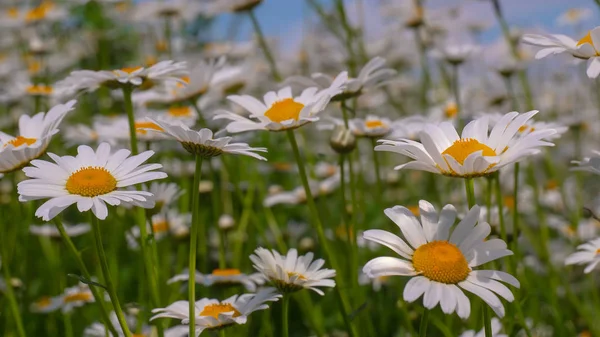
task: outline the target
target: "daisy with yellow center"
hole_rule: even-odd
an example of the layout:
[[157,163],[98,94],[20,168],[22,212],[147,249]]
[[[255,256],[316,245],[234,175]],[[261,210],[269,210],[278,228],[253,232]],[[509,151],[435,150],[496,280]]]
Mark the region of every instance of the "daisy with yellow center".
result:
[[460,137],[451,122],[445,122],[438,124],[427,124],[420,133],[421,143],[407,139],[400,139],[399,141],[381,140],[382,145],[375,146],[375,150],[399,153],[414,159],[414,161],[396,167],[397,170],[403,168],[421,170],[454,177],[469,178],[489,175],[504,166],[518,162],[526,157],[540,152],[540,146],[554,146],[545,140],[556,133],[556,129],[550,128],[534,131],[524,135],[519,135],[519,129],[525,125],[538,111],[532,111],[522,114],[513,111],[501,117],[489,132],[487,115],[471,122],[464,128]]
[[39,84],[41,85],[32,85],[26,88],[26,89],[27,94],[34,96],[48,96],[52,95],[54,91],[52,87],[53,86],[48,86]]
[[0,173],[6,173],[14,171],[21,168],[29,163],[30,161],[43,155],[51,140],[53,135],[59,132],[58,126],[68,112],[72,110],[76,102],[74,100],[64,104],[60,104],[55,106],[46,113],[41,112],[33,116],[22,115],[19,120],[19,136],[13,137],[0,131]]
[[349,121],[349,126],[354,135],[358,137],[366,137],[375,138],[384,136],[390,132],[391,128],[391,121],[386,118],[381,118],[377,116],[372,115],[368,115],[365,119],[356,118]]
[[542,48],[537,53],[535,58],[540,59],[553,54],[568,53],[576,58],[588,60],[587,72],[588,78],[597,78],[600,73],[600,26],[589,31],[582,39],[576,40],[564,35],[549,35],[527,34],[523,35],[523,42],[532,45]]
[[589,273],[597,267],[600,262],[600,238],[595,239],[590,241],[577,247],[578,251],[572,254],[566,258],[565,263],[567,265],[581,265],[585,264],[586,266],[583,273]]
[[[191,213],[180,213],[175,209],[171,209],[152,215],[151,220],[153,224],[147,223],[147,233],[153,233],[155,240],[159,241],[170,235],[178,237],[182,236],[186,236],[189,232],[191,221]],[[139,247],[139,239],[141,235],[139,226],[131,227],[131,230],[126,233],[127,242],[130,249],[137,250]],[[158,202],[154,195],[153,199],[157,204]]]
[[82,284],[65,289],[65,290],[62,296],[62,312],[65,313],[71,312],[74,308],[82,306],[86,304],[95,302],[94,296],[90,290],[88,285],[80,283]]
[[149,181],[165,178],[166,173],[155,171],[163,166],[159,164],[142,164],[153,155],[153,151],[147,151],[131,157],[129,150],[121,150],[111,153],[111,146],[107,143],[101,143],[95,151],[88,146],[78,146],[78,155],[74,157],[68,156],[60,157],[54,154],[48,153],[55,163],[41,160],[35,160],[31,162],[32,166],[23,169],[25,175],[31,179],[22,181],[18,185],[19,201],[27,201],[45,199],[49,199],[37,209],[35,215],[47,221],[53,218],[69,206],[75,203],[80,212],[91,210],[97,218],[104,220],[108,214],[107,204],[114,206],[122,204],[130,204],[147,208],[154,208],[154,201],[151,193],[145,191],[125,190],[125,187]]
[[[252,292],[265,283],[265,278],[259,273],[247,274],[243,273],[238,269],[234,269],[215,269],[210,273],[204,274],[196,271],[195,276],[195,282],[206,287],[215,286],[225,286],[225,287],[242,285],[247,290]],[[185,269],[182,273],[175,276],[168,280],[168,284],[184,281],[189,281],[189,271]]]
[[400,228],[403,238],[383,230],[368,230],[363,233],[364,238],[392,249],[401,258],[391,257],[379,257],[371,260],[363,267],[363,272],[372,278],[395,275],[411,277],[404,289],[403,297],[408,302],[412,302],[424,295],[423,305],[429,310],[440,304],[443,313],[450,314],[455,312],[463,319],[468,318],[471,310],[469,300],[462,290],[470,292],[479,297],[490,306],[499,317],[504,317],[504,308],[497,295],[509,301],[515,300],[511,292],[501,281],[519,288],[519,282],[512,276],[504,272],[492,270],[474,270],[475,267],[508,255],[512,255],[511,251],[506,249],[506,243],[499,239],[485,240],[491,230],[490,226],[483,222],[478,223],[480,209],[475,205],[458,224],[454,226],[457,214],[453,205],[446,205],[439,214],[429,202],[423,200],[419,203],[420,222],[408,208],[400,206],[386,209],[385,214]]
[[[195,309],[196,317],[190,319],[188,309],[189,301],[178,301],[164,308],[159,308],[151,311],[156,314],[150,319],[153,320],[160,318],[171,318],[181,320],[181,324],[195,324],[195,329],[196,337],[206,330],[215,330],[230,326],[242,324],[246,323],[249,315],[254,311],[263,310],[268,308],[267,302],[273,302],[278,300],[282,296],[277,294],[274,288],[266,288],[254,294],[235,295],[222,301],[205,298],[195,302]],[[182,328],[181,331],[186,332],[188,327]]]
[[276,287],[280,292],[287,293],[294,292],[303,289],[310,289],[323,296],[324,292],[318,287],[335,287],[335,282],[332,278],[336,276],[336,271],[332,269],[322,269],[325,262],[322,258],[313,261],[314,254],[310,252],[305,255],[298,256],[297,249],[290,249],[285,257],[281,255],[276,251],[258,247],[250,257],[254,267],[258,271]]
[[348,75],[344,72],[328,88],[320,90],[316,87],[307,88],[299,96],[293,97],[291,87],[286,87],[276,92],[268,92],[264,97],[262,102],[251,96],[245,95],[240,96],[236,95],[228,96],[228,99],[246,109],[250,114],[248,118],[229,111],[220,111],[213,119],[225,119],[233,121],[227,125],[227,131],[233,133],[255,130],[282,131],[297,128],[311,122],[319,120],[318,114],[326,108],[332,97],[342,92]]

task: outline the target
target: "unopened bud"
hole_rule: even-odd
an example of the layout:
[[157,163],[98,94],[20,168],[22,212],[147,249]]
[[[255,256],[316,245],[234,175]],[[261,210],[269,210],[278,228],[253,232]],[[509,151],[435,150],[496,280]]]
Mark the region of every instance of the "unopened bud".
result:
[[356,146],[356,138],[350,130],[343,126],[337,126],[334,130],[332,135],[330,139],[330,145],[337,153],[342,154],[346,154],[351,152]]
[[224,214],[220,216],[218,223],[219,228],[224,231],[227,231],[231,229],[235,226],[235,221],[233,217],[228,214]]
[[301,251],[309,251],[313,249],[314,247],[314,240],[310,237],[305,237],[301,239],[299,243],[299,247]]

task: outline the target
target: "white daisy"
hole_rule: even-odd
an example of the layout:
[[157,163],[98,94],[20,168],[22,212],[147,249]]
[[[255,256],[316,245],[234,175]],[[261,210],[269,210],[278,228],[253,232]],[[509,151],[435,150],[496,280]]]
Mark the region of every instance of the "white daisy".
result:
[[149,187],[143,184],[143,190],[148,191],[153,194],[156,205],[155,208],[160,209],[165,209],[177,201],[185,192],[185,191],[180,188],[178,184],[172,183],[152,182]]
[[[154,214],[151,218],[152,224],[147,223],[147,233],[153,233],[155,240],[159,241],[164,238],[169,234],[175,237],[186,237],[189,233],[191,221],[191,213],[184,213],[186,214],[179,213],[176,209],[172,209],[165,212]],[[138,249],[139,245],[138,244],[141,234],[139,226],[136,226],[131,228],[131,230],[126,233],[129,249]]]
[[87,284],[80,283],[79,285],[67,288],[64,292],[62,296],[62,304],[61,308],[63,313],[67,313],[72,311],[75,307],[80,307],[86,304],[95,302],[95,299],[92,293]]
[[251,96],[245,95],[240,96],[236,95],[226,97],[231,101],[241,106],[250,112],[250,119],[231,112],[222,110],[215,115],[214,119],[225,119],[233,121],[226,126],[228,132],[234,133],[252,130],[259,130],[280,131],[294,129],[311,122],[319,120],[317,114],[325,109],[333,96],[341,93],[348,75],[344,72],[337,77],[330,87],[322,90],[312,87],[306,89],[297,97],[293,97],[291,87],[286,87],[276,92],[268,92],[264,97],[264,103]]
[[463,290],[470,292],[479,297],[489,305],[499,317],[504,316],[504,308],[497,295],[509,301],[513,301],[514,297],[510,290],[504,285],[500,281],[519,287],[519,282],[512,276],[504,272],[492,270],[473,270],[473,268],[505,256],[512,255],[511,251],[506,249],[506,243],[498,238],[485,241],[491,230],[487,223],[478,223],[479,207],[475,205],[451,232],[456,216],[456,209],[451,205],[446,205],[439,214],[429,202],[421,200],[419,204],[421,223],[408,208],[400,206],[386,209],[385,213],[400,229],[405,239],[383,230],[369,230],[364,232],[364,238],[378,243],[390,248],[403,258],[389,257],[380,257],[370,260],[362,270],[370,277],[398,275],[411,277],[404,289],[404,299],[408,302],[412,302],[424,295],[423,304],[428,309],[433,309],[439,303],[444,313],[449,314],[455,312],[464,320],[470,316],[470,303]]
[[[489,337],[507,337],[509,336],[505,334],[501,334],[500,331],[502,329],[502,325],[499,319],[495,317],[491,319],[491,324],[492,336]],[[458,336],[461,337],[487,337],[485,334],[485,329],[483,329],[478,332],[477,332],[473,330],[469,330],[465,331]]]
[[332,278],[336,276],[336,271],[332,269],[321,269],[326,261],[322,259],[313,260],[314,253],[310,252],[305,255],[299,256],[296,249],[290,249],[285,257],[274,250],[270,251],[259,246],[250,257],[255,269],[260,272],[278,288],[282,292],[294,292],[303,289],[310,289],[321,295],[325,295],[323,291],[316,287],[335,287],[335,282]]
[[236,154],[249,156],[261,160],[267,159],[254,152],[267,152],[267,148],[253,148],[244,143],[230,143],[232,137],[225,137],[213,139],[213,132],[209,129],[202,129],[198,131],[192,130],[180,122],[173,124],[166,121],[158,121],[147,119],[152,123],[159,126],[162,131],[154,128],[149,131],[162,133],[171,137],[178,141],[190,153],[208,158],[218,156],[224,153]]
[[456,177],[466,178],[484,176],[496,171],[505,166],[519,161],[531,155],[539,153],[541,146],[553,146],[553,144],[543,140],[557,132],[553,129],[537,130],[522,136],[518,136],[519,129],[538,112],[532,111],[522,114],[512,112],[505,115],[496,124],[491,131],[488,131],[488,118],[484,116],[467,124],[460,137],[451,122],[443,122],[438,125],[428,123],[420,133],[421,143],[406,139],[402,139],[398,141],[380,140],[383,145],[378,145],[375,150],[399,153],[416,160],[395,167],[396,171],[403,168],[421,170]]
[[[120,141],[129,141],[130,138],[129,123],[127,116],[121,116],[106,120],[101,123],[96,123],[95,128],[99,139],[113,143]],[[167,138],[164,134],[160,133],[148,132],[149,128],[154,130],[161,131],[163,129],[156,124],[148,121],[146,117],[136,117],[134,124],[137,139],[143,141],[150,141],[163,140]]]
[[523,42],[532,45],[543,48],[536,53],[535,58],[540,59],[552,54],[569,53],[574,57],[581,59],[588,60],[587,72],[587,76],[591,78],[596,78],[600,73],[600,27],[596,27],[588,32],[584,37],[577,41],[565,35],[560,34],[552,35],[526,34],[523,37]]
[[45,296],[40,298],[34,302],[29,306],[29,311],[36,313],[48,313],[56,311],[60,309],[63,303],[62,296],[58,296],[52,297]]
[[[235,295],[222,301],[205,298],[195,302],[195,312],[200,314],[193,320],[196,326],[196,336],[198,336],[205,330],[214,330],[238,324],[245,324],[249,315],[255,311],[268,309],[266,302],[270,302],[277,301],[281,296],[272,288],[266,288],[255,294]],[[177,301],[165,308],[159,308],[151,311],[156,314],[150,319],[153,320],[159,318],[169,318],[180,319],[182,324],[190,324],[189,309],[189,301]],[[186,326],[182,331],[188,330]]]
[[587,157],[580,161],[572,161],[571,163],[578,165],[572,168],[570,170],[577,171],[581,171],[590,172],[595,174],[600,175],[600,151],[593,151],[593,156]]
[[6,173],[14,171],[21,168],[29,163],[30,161],[39,157],[45,152],[51,140],[52,136],[59,132],[58,126],[69,111],[73,110],[76,101],[72,100],[65,104],[60,104],[53,107],[46,113],[41,112],[31,117],[27,115],[22,115],[19,120],[19,136],[13,137],[0,131],[0,173]]
[[[57,238],[61,236],[58,230],[55,225],[46,224],[44,225],[34,226],[30,226],[29,229],[30,233],[34,235],[48,237]],[[74,237],[82,235],[90,231],[92,227],[86,223],[81,223],[74,225],[64,225],[65,231],[69,237]]]
[[571,25],[576,25],[591,18],[593,15],[593,11],[588,8],[579,7],[581,8],[571,8],[562,13],[557,19],[557,23],[562,26]]
[[[264,285],[265,280],[261,273],[245,274],[238,269],[232,269],[215,269],[211,274],[203,274],[197,271],[195,275],[195,282],[207,287],[215,285],[223,285],[227,286],[236,285],[243,285],[245,289],[252,292],[256,290],[257,286]],[[189,272],[185,269],[184,272],[173,277],[166,282],[170,284],[177,282],[189,280]]]
[[106,218],[108,214],[106,203],[113,206],[128,203],[146,208],[152,208],[154,204],[151,193],[144,191],[134,191],[122,189],[125,187],[167,177],[166,173],[154,171],[161,168],[160,164],[141,164],[150,158],[154,152],[148,151],[130,157],[131,151],[123,149],[119,150],[112,154],[110,145],[102,142],[95,151],[88,146],[83,145],[78,147],[77,157],[67,156],[60,157],[52,153],[48,154],[55,163],[41,160],[35,160],[31,162],[32,166],[23,169],[25,175],[32,179],[23,181],[18,184],[19,201],[26,201],[50,198],[36,210],[36,216],[47,222],[72,204],[76,204],[80,213],[91,209],[95,216],[102,220]]
[[376,138],[384,136],[389,133],[391,129],[392,123],[388,118],[380,117],[373,115],[367,115],[366,119],[358,118],[350,119],[349,124],[350,130],[358,137],[363,137]]
[[577,265],[587,264],[586,268],[584,269],[584,273],[590,273],[600,262],[600,238],[598,238],[588,242],[577,247],[578,251],[572,254],[566,258],[565,263],[567,265],[579,264]]

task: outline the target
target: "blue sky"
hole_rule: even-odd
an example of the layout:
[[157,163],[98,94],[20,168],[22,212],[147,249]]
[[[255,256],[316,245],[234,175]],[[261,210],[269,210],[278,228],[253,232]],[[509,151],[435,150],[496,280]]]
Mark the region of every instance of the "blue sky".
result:
[[[523,28],[535,27],[544,29],[554,33],[574,34],[574,27],[561,27],[556,23],[556,19],[560,14],[573,7],[583,7],[591,9],[594,13],[594,17],[583,24],[580,29],[588,30],[596,26],[600,11],[593,0],[501,0],[504,11],[511,25]],[[263,4],[258,7],[256,13],[266,35],[278,38],[282,45],[292,47],[300,38],[302,23],[306,15],[314,15],[306,4],[306,0],[265,0]],[[493,41],[500,33],[494,18],[490,2],[485,0],[425,0],[427,7],[441,7],[459,3],[463,3],[469,15],[473,15],[495,23],[484,35],[484,40]],[[379,15],[375,7],[381,0],[362,0],[366,8],[366,18],[367,26],[373,25],[377,26]],[[231,14],[220,18],[219,22],[214,28],[214,36],[224,38],[232,18]],[[248,18],[239,18],[243,24],[239,28],[238,39],[248,39],[252,33]],[[321,4],[329,4],[332,0],[321,0]],[[349,4],[355,0],[345,0]]]

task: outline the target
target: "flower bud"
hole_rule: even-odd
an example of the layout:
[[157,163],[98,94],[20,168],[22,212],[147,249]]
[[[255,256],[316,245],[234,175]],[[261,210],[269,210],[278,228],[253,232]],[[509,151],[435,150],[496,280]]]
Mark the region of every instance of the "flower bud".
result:
[[222,231],[227,231],[231,229],[235,226],[235,222],[234,218],[230,215],[228,214],[222,214],[219,219],[218,224],[219,229],[224,230]]
[[356,146],[356,138],[350,130],[343,126],[339,126],[335,128],[330,139],[330,145],[337,153],[342,154],[346,154],[351,152]]

